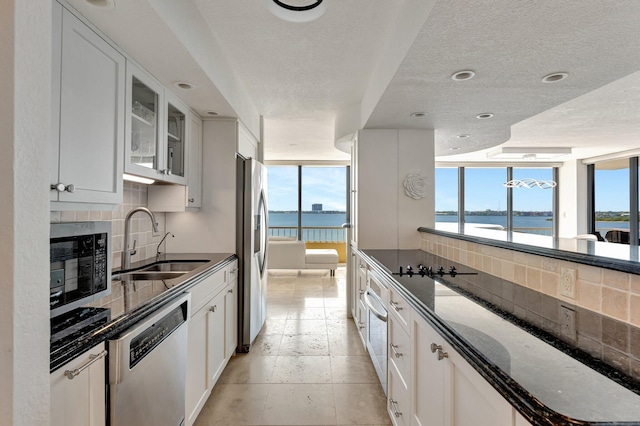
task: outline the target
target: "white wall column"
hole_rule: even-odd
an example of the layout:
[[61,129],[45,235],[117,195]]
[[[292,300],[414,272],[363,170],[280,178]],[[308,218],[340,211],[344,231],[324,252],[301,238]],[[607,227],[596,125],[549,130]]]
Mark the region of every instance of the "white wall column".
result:
[[49,166],[51,67],[51,0],[0,0],[0,93],[0,127],[3,138],[3,152],[0,156],[0,269],[3,273],[0,278],[0,364],[3,370],[0,382],[0,423],[18,426],[49,425],[49,305],[47,301],[49,277]]
[[[366,129],[360,131],[358,137],[358,154],[357,163],[358,183],[357,194],[358,200],[357,215],[358,248],[383,248],[416,249],[420,247],[420,235],[417,230],[420,226],[433,227],[435,219],[434,180],[434,132],[430,130],[390,129]],[[427,194],[423,199],[413,199],[405,194],[404,181],[408,173],[421,171],[426,178]]]
[[583,234],[588,232],[587,225],[587,166],[583,164],[581,160],[571,160],[563,163],[559,170],[559,237],[570,238],[574,237],[579,234]]

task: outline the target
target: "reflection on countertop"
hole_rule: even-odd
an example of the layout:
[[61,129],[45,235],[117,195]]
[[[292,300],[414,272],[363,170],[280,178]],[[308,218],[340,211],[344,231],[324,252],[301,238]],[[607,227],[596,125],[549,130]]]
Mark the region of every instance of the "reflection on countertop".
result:
[[123,271],[115,271],[110,294],[81,308],[99,308],[109,313],[109,319],[106,323],[102,322],[97,327],[89,328],[83,333],[76,332],[56,342],[51,346],[50,359],[50,372],[54,370],[95,345],[111,338],[122,332],[141,319],[150,314],[165,303],[171,300],[190,288],[203,278],[227,266],[237,258],[234,253],[201,253],[193,254],[164,254],[158,260],[154,258],[134,263],[128,271],[135,271],[157,262],[164,263],[180,261],[198,260],[206,262],[176,278],[164,280],[130,280],[118,279],[117,273]]
[[[631,349],[625,369],[607,359],[598,360],[588,354],[581,344],[593,345],[598,337],[602,348],[608,347],[613,336],[601,334],[610,331],[608,318],[540,294],[532,290],[460,264],[420,250],[365,250],[360,251],[376,266],[388,274],[402,266],[422,264],[435,267],[444,266],[445,270],[452,266],[461,272],[476,272],[476,275],[462,275],[431,278],[417,275],[389,276],[392,282],[421,315],[437,328],[444,338],[472,364],[485,371],[487,380],[497,389],[509,389],[503,396],[517,408],[528,410],[534,407],[538,416],[569,420],[561,424],[588,424],[600,422],[632,422],[640,425],[640,388],[637,378],[637,371],[629,368],[630,359],[636,357]],[[560,326],[563,306],[575,315],[576,330],[574,335],[561,339],[563,332]],[[633,333],[636,328],[618,322],[621,333]],[[594,332],[594,322],[600,324],[600,338]]]

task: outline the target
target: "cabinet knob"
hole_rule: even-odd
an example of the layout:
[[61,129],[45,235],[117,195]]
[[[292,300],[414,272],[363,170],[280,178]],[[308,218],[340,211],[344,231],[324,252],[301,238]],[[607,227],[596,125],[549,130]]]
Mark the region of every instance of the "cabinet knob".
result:
[[212,305],[214,306],[211,306],[209,310],[212,312],[216,312],[217,308],[217,305]]
[[398,312],[402,310],[403,310],[403,308],[398,306],[398,302],[390,301],[389,303],[391,304],[394,309]]
[[393,353],[396,358],[399,358],[403,356],[403,353],[401,353],[397,351],[398,345],[393,345],[395,344],[391,343],[390,346]]
[[430,348],[432,353],[437,353],[437,358],[439,361],[445,359],[443,358],[448,358],[448,353],[443,351],[441,345],[437,345],[436,343],[431,343]]
[[398,418],[402,416],[402,411],[401,413],[398,409],[398,401],[394,400],[390,398],[389,401],[392,407],[392,411],[393,411],[396,418]]
[[358,328],[362,330],[363,329],[365,328],[365,324],[363,322],[359,322]]
[[58,183],[56,184],[51,184],[50,187],[51,190],[55,190],[59,192],[65,192],[74,193],[75,191],[75,186],[72,184],[66,185],[62,183]]
[[229,293],[233,293],[233,289],[229,289],[228,292]]
[[195,198],[192,197],[188,199],[189,203],[193,203],[195,202]]

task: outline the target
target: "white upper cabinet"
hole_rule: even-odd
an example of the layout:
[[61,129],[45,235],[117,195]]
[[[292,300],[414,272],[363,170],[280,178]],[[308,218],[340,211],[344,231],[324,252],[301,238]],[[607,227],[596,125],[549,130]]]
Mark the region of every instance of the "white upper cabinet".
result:
[[127,65],[127,82],[126,99],[127,111],[126,115],[125,168],[126,173],[147,177],[153,179],[158,179],[158,172],[162,167],[161,161],[162,151],[161,137],[163,130],[165,109],[164,108],[164,90],[161,84],[148,74],[128,60]]
[[126,116],[125,173],[183,185],[187,185],[188,125],[188,107],[167,90],[153,77],[128,60],[127,65]]
[[170,92],[165,92],[166,104],[166,126],[165,139],[166,143],[163,150],[164,158],[161,158],[163,167],[160,171],[165,175],[163,180],[184,185],[188,184],[187,166],[188,164],[188,141],[189,137],[188,132],[188,118],[189,112],[188,107]]
[[95,203],[99,209],[106,204],[113,205],[122,203],[123,197],[122,173],[123,167],[125,85],[125,58],[102,38],[55,1],[53,8],[52,85],[51,192],[52,209],[63,210],[66,203]]
[[202,206],[202,148],[203,126],[202,120],[195,114],[190,114],[190,120],[188,154],[189,161],[188,166],[189,173],[188,178],[187,201],[186,207],[199,208]]

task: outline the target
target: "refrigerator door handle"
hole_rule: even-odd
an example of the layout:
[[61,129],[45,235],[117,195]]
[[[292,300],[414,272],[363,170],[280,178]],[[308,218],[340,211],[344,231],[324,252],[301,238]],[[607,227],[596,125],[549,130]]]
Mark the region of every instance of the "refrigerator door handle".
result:
[[267,202],[264,190],[261,190],[259,203],[260,219],[262,223],[260,225],[261,228],[260,233],[261,244],[259,256],[260,276],[263,277],[266,269],[267,257],[267,251],[268,243],[267,245],[268,229],[268,217]]

